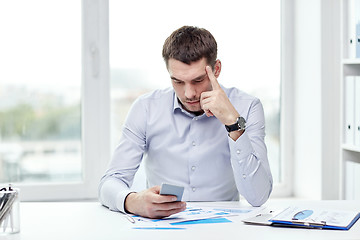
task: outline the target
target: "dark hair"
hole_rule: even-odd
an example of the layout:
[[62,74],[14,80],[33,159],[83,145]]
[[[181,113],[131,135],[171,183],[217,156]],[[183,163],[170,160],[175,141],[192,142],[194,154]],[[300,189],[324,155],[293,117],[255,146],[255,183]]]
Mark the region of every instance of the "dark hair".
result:
[[168,64],[168,60],[172,58],[187,64],[197,61],[205,57],[207,62],[210,66],[214,67],[217,57],[217,44],[215,39],[211,33],[205,29],[196,27],[188,26],[183,26],[172,33],[165,41],[163,47],[162,55],[167,66]]

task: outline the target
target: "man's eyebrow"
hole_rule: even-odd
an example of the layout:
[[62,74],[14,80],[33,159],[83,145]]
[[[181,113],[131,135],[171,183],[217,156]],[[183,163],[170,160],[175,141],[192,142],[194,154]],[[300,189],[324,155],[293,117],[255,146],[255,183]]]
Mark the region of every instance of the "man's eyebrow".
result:
[[[204,74],[199,76],[189,81],[197,81],[202,79],[206,77],[207,74],[206,73]],[[174,80],[183,82],[185,81],[175,78],[177,77],[171,76],[171,79]]]
[[193,79],[190,81],[197,81],[202,79],[205,78],[207,74],[206,73]]
[[171,76],[171,79],[174,80],[179,81],[183,81],[181,80],[180,80],[175,77]]

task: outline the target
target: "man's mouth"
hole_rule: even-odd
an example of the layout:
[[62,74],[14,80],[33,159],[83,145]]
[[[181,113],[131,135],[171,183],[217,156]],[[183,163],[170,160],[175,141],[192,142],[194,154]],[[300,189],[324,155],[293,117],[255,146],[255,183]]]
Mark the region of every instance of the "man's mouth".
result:
[[199,100],[195,101],[187,101],[186,103],[190,105],[194,105],[199,103]]

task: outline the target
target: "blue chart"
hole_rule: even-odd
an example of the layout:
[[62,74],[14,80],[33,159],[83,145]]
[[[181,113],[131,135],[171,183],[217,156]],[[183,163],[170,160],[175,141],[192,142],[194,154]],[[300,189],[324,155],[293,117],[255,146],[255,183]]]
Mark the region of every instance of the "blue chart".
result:
[[172,223],[170,224],[175,226],[178,225],[183,225],[200,224],[206,224],[223,223],[227,223],[232,222],[232,221],[226,218],[220,217],[222,218],[216,218],[202,219],[189,221],[174,223]]
[[301,211],[295,214],[292,219],[295,220],[301,220],[305,219],[309,217],[313,214],[313,210],[305,210]]
[[229,223],[233,222],[227,217],[250,213],[254,209],[225,208],[193,207],[188,207],[185,211],[172,215],[169,217],[161,219],[150,219],[137,216],[132,216],[134,219],[137,226],[133,229],[170,229],[176,227],[182,229],[186,226],[198,224],[208,224],[225,223]]

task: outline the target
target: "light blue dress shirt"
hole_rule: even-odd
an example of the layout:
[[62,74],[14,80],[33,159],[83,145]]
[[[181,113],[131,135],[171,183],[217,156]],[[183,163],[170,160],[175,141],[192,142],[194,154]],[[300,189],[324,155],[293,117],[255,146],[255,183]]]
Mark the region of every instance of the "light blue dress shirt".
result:
[[235,141],[230,138],[223,124],[215,117],[208,117],[204,114],[197,116],[184,110],[178,100],[172,88],[151,92],[140,97],[133,103],[124,125],[121,140],[115,151],[107,171],[101,180],[99,188],[99,198],[102,204],[115,211],[124,211],[124,202],[127,195],[131,192],[130,188],[141,161],[145,161],[145,168],[147,180],[147,187],[168,183],[186,187],[182,201],[216,201],[239,200],[239,192],[252,206],[260,206],[268,199],[271,192],[273,182],[268,161],[266,146],[264,142],[265,132],[263,107],[260,100],[235,88],[226,88],[222,87],[238,112],[246,121],[246,131]]

